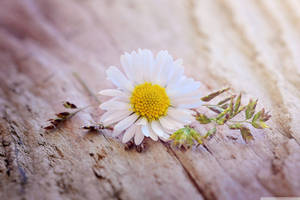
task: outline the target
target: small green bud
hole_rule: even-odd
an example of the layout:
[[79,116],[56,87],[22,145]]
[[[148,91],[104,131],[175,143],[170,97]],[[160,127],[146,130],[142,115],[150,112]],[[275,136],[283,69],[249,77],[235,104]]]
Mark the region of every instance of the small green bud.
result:
[[182,146],[189,147],[193,145],[195,140],[198,144],[202,144],[202,136],[194,129],[190,127],[185,127],[183,128],[178,130],[172,134],[169,138],[169,139],[173,140],[173,144],[176,146]]
[[240,128],[240,130],[242,137],[246,143],[247,143],[252,140],[254,139],[249,128],[245,127],[241,127],[243,128]]
[[202,114],[198,114],[196,117],[196,120],[200,122],[200,124],[207,124],[211,122],[211,121],[206,115]]
[[229,125],[229,128],[232,129],[241,129],[243,127],[242,124],[238,123],[233,124]]

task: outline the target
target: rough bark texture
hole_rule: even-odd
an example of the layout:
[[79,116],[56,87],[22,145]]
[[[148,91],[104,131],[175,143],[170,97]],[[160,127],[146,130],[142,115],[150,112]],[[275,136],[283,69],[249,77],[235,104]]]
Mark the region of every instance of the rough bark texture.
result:
[[[262,196],[300,196],[300,115],[300,2],[296,0],[255,1],[251,0],[148,0],[144,1],[132,0],[0,0],[0,199],[252,199],[257,199]],[[119,56],[125,51],[130,51],[139,48],[148,48],[156,52],[165,48],[175,57],[183,57],[187,74],[203,82],[203,93],[226,86],[231,86],[236,92],[241,91],[248,97],[258,97],[261,103],[272,112],[273,117],[269,124],[273,130],[253,130],[255,141],[249,144],[243,142],[238,132],[220,128],[217,135],[207,142],[205,147],[194,148],[184,152],[166,146],[159,142],[147,141],[147,148],[145,152],[125,151],[123,145],[117,140],[95,133],[86,133],[78,128],[84,124],[97,122],[103,111],[97,109],[97,102],[89,92],[72,73],[77,73],[93,93],[112,86],[105,78],[105,70],[110,65],[119,65]],[[57,112],[62,110],[61,104],[62,100],[69,100],[80,106],[91,104],[96,106],[78,114],[56,131],[45,133],[41,126]],[[100,101],[106,100],[100,96]],[[231,136],[238,138],[234,141]]]

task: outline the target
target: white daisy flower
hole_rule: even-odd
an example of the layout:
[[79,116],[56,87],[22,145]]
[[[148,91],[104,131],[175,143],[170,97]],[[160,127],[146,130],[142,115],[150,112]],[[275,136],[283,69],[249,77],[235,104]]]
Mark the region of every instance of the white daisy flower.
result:
[[109,126],[114,124],[113,136],[117,136],[124,132],[122,142],[125,143],[129,141],[133,138],[136,145],[140,145],[145,137],[149,137],[155,141],[159,138],[166,141],[172,133],[190,123],[194,120],[192,108],[201,106],[200,96],[198,91],[200,84],[192,79],[185,77],[181,59],[174,61],[167,51],[160,51],[154,59],[152,51],[139,49],[138,52],[133,51],[131,54],[126,53],[121,56],[121,65],[125,75],[116,67],[112,66],[107,69],[107,77],[118,89],[108,89],[100,91],[99,94],[113,97],[112,99],[101,104],[100,108],[106,111],[100,119],[104,126]]

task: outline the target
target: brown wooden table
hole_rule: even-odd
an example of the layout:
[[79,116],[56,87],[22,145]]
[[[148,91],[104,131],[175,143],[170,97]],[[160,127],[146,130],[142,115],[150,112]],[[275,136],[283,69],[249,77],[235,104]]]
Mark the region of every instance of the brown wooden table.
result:
[[[300,2],[296,0],[261,1],[245,0],[144,0],[0,0],[0,199],[250,199],[258,199],[262,196],[300,196],[300,30]],[[186,74],[202,82],[203,95],[214,89],[230,86],[237,92],[241,91],[246,99],[258,97],[262,104],[274,115],[269,123],[273,130],[252,130],[256,141],[245,144],[237,131],[229,131],[221,126],[216,136],[207,142],[205,146],[183,151],[173,148],[169,149],[160,142],[146,141],[146,150],[142,153],[124,150],[124,145],[114,139],[95,132],[87,133],[79,128],[85,124],[96,123],[103,112],[97,108],[98,103],[92,94],[113,85],[105,79],[105,70],[111,65],[120,66],[119,57],[125,51],[131,51],[139,48],[148,48],[155,52],[165,48],[176,58],[183,58]],[[68,100],[80,106],[92,104],[93,106],[75,116],[62,127],[55,131],[47,133],[41,128],[47,120],[62,110],[61,101]],[[98,97],[100,101],[107,100],[103,97]]]

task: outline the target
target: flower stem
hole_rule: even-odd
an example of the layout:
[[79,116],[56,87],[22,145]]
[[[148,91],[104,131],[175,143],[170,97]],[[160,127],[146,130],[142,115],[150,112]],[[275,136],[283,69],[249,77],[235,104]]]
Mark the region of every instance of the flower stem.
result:
[[81,108],[80,108],[69,115],[66,119],[66,120],[71,118],[79,112],[93,105],[89,105]]
[[246,120],[240,120],[242,121],[236,120],[230,120],[227,122],[238,123],[250,123],[251,125],[251,122]]

